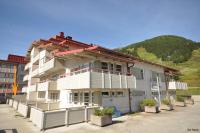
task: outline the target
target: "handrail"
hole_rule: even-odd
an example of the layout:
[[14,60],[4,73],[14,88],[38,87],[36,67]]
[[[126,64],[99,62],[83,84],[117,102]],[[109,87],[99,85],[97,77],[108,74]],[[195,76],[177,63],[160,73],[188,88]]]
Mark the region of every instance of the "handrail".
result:
[[98,68],[94,68],[86,67],[87,68],[80,69],[72,72],[66,73],[63,74],[58,77],[60,78],[64,78],[65,77],[74,75],[86,72],[96,72],[107,73],[121,75],[125,75],[130,76],[134,74],[128,73],[116,72],[111,70],[107,70]]

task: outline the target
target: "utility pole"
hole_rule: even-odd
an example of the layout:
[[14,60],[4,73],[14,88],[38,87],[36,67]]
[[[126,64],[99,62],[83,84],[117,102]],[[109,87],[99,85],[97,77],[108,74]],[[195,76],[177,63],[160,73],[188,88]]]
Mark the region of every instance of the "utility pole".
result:
[[14,79],[13,84],[13,92],[15,96],[17,93],[17,86],[18,88],[17,81],[17,68],[15,64],[14,66],[14,72],[13,81]]

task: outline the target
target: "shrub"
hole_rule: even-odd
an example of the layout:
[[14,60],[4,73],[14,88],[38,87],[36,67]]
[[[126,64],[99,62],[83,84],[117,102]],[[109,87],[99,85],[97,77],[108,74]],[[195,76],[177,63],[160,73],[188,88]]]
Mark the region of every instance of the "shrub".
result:
[[168,99],[164,99],[160,102],[165,105],[170,105],[170,100]]
[[114,108],[108,107],[109,108],[104,108],[102,111],[104,115],[112,115],[114,111]]
[[184,97],[180,96],[176,96],[176,101],[183,102],[184,102]]
[[114,111],[114,108],[110,107],[106,107],[108,108],[99,109],[95,109],[94,115],[99,116],[112,115]]
[[94,114],[94,115],[99,116],[103,116],[102,111],[100,109],[95,109]]
[[156,105],[156,101],[153,99],[144,99],[141,103],[140,105],[142,109],[143,108],[145,107],[143,106],[155,106]]

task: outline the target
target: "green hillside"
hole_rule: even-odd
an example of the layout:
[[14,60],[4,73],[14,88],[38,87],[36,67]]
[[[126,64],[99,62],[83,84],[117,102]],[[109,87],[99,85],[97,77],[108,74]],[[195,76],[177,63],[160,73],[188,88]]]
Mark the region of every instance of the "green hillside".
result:
[[132,55],[140,57],[140,58],[164,65],[178,69],[181,71],[182,75],[180,75],[180,80],[187,82],[190,86],[195,87],[200,87],[200,43],[195,42],[184,38],[182,37],[167,35],[168,36],[160,36],[147,40],[138,43],[132,44],[122,48],[118,49],[117,50],[121,52],[127,53]]

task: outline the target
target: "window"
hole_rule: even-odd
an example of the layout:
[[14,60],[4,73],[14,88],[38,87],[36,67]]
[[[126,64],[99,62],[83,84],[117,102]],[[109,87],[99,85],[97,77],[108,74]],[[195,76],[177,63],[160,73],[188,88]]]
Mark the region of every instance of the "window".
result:
[[124,96],[124,95],[123,91],[118,91],[117,94],[117,96]]
[[165,82],[165,77],[164,73],[159,73],[152,71],[152,81],[157,82],[157,76],[159,81],[160,82]]
[[105,62],[101,62],[101,67],[102,69],[107,70],[108,68],[108,64]]
[[73,93],[73,97],[74,95],[73,99],[74,97],[73,101],[76,105],[78,102],[78,93]]
[[144,79],[144,73],[143,69],[138,68],[134,67],[132,69],[133,73],[135,76],[137,80],[141,80]]
[[39,91],[38,94],[38,98],[45,98],[45,96],[46,92],[44,91]]
[[102,92],[102,96],[105,97],[109,97],[109,92]]
[[85,93],[84,94],[84,105],[89,105],[89,93],[87,92]]
[[73,93],[70,93],[69,98],[69,103],[72,103],[73,101]]
[[113,72],[114,70],[114,64],[110,64],[110,71]]
[[165,77],[164,73],[161,73],[159,74],[162,82],[165,82]]
[[54,100],[52,101],[57,101],[59,99],[59,95],[56,91],[56,93],[54,92],[52,93],[50,93],[50,95],[49,99]]
[[21,65],[21,71],[24,71],[25,66],[23,65]]
[[122,66],[120,65],[116,65],[116,72],[121,72],[122,70]]
[[115,92],[111,92],[111,96],[114,97],[116,96]]

